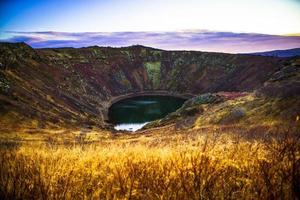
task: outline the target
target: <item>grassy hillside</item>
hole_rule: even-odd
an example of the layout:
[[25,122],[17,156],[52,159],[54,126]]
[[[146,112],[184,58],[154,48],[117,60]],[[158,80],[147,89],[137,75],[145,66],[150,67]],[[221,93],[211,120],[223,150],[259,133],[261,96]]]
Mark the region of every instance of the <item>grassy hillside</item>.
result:
[[202,93],[224,91],[252,91],[262,86],[264,82],[268,80],[274,72],[278,71],[289,59],[245,55],[184,51],[165,51],[139,46],[135,46],[123,48],[112,48],[90,47],[77,49],[71,48],[49,49],[34,49],[23,43],[0,43],[0,61],[1,65],[0,76],[0,92],[1,111],[0,122],[4,113],[15,115],[14,119],[21,124],[25,121],[23,119],[35,121],[39,127],[54,126],[79,126],[83,127],[90,126],[106,127],[105,118],[110,101],[116,97],[132,93],[147,91],[164,91],[169,94],[179,94],[191,93],[196,95]]
[[6,199],[145,199],[294,199],[299,196],[300,164],[300,140],[295,127],[286,127],[288,131],[282,127],[274,132],[261,129],[253,130],[239,127],[206,130],[176,130],[170,127],[136,134],[108,135],[99,131],[88,131],[83,134],[79,132],[61,131],[56,135],[52,132],[43,132],[48,139],[42,139],[44,134],[40,132],[25,135],[16,142],[16,137],[5,142],[1,139],[0,160],[1,196]]
[[[92,47],[76,49],[70,48],[35,50],[24,44],[5,44],[0,45],[0,199],[181,199],[300,199],[300,58],[285,59],[257,56],[178,51],[166,51],[138,46],[122,48],[108,48]],[[142,92],[178,95],[192,94],[193,98],[188,99],[181,108],[162,119],[150,123],[142,130],[132,133],[113,130],[106,120],[105,115],[110,104],[119,99]]]

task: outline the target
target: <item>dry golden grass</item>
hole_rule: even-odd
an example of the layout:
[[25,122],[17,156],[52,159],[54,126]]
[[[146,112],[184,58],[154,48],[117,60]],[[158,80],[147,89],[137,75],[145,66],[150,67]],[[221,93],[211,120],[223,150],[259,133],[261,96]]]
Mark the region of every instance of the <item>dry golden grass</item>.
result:
[[201,132],[200,130],[180,131],[181,135],[175,132],[171,134],[172,130],[165,130],[165,133],[159,132],[138,135],[113,136],[96,140],[96,136],[88,138],[79,135],[68,142],[63,143],[54,139],[42,141],[22,142],[16,142],[12,140],[2,141],[0,152],[0,190],[1,199],[294,199],[300,197],[300,145],[299,138],[295,132],[286,131],[276,135],[268,134],[262,138],[252,139],[229,131],[225,132],[217,130]]

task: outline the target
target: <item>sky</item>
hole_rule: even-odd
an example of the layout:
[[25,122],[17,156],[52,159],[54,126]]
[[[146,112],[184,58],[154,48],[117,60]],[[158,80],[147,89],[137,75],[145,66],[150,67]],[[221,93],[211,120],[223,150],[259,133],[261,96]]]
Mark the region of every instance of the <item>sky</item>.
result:
[[57,0],[0,0],[0,41],[17,42],[23,41],[36,48],[69,46],[80,47],[89,45],[112,46],[126,46],[138,44],[167,49],[203,50],[225,52],[246,52],[293,48],[300,47],[300,0],[188,0]]

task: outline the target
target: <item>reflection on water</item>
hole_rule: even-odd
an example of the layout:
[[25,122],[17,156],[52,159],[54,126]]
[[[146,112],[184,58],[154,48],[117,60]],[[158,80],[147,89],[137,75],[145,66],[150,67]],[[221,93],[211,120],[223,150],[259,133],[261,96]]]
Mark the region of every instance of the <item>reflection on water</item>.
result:
[[117,130],[124,130],[131,131],[135,131],[140,129],[148,123],[150,122],[147,122],[143,123],[135,123],[123,124],[119,124],[113,127]]
[[141,128],[148,122],[165,117],[169,113],[173,112],[179,108],[184,103],[184,99],[166,96],[141,96],[122,100],[112,105],[109,111],[109,121],[115,125],[115,129],[120,130],[126,130],[133,131],[137,130]]
[[143,101],[135,101],[137,100],[133,101],[133,103],[138,104],[145,104],[143,105],[151,104],[155,104],[158,102],[156,101],[145,101],[147,100]]

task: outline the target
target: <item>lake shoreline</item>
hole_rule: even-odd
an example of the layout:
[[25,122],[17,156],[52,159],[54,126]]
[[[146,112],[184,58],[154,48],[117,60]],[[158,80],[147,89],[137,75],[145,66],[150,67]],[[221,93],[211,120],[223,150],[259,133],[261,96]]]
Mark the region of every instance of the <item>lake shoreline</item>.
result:
[[111,123],[109,123],[109,115],[108,117],[109,108],[114,104],[122,100],[135,97],[144,96],[166,96],[180,98],[185,99],[187,100],[196,96],[196,94],[190,93],[181,93],[171,92],[163,90],[159,90],[155,91],[145,91],[128,93],[121,95],[111,97],[105,104],[104,107],[104,118],[105,122],[109,125],[111,125]]

